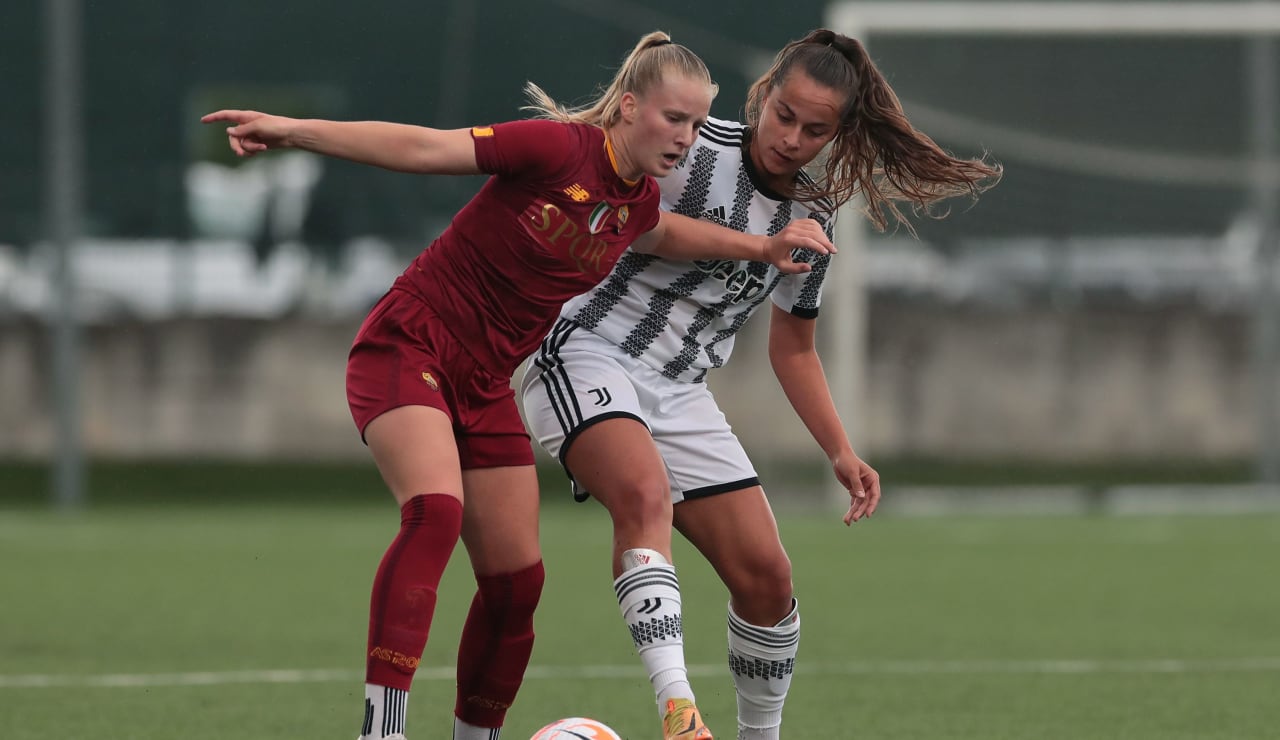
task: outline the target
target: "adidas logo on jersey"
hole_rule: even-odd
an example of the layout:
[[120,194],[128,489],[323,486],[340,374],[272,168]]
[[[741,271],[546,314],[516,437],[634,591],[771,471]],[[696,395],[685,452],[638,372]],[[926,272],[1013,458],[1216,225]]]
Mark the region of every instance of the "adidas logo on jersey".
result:
[[706,210],[703,214],[702,218],[722,226],[727,226],[726,215],[726,210],[724,206],[717,206]]

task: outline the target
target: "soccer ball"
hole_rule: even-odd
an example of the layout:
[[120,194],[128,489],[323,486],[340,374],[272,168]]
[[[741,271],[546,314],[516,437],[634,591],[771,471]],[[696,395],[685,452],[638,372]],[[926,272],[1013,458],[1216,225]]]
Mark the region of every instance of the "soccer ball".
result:
[[547,725],[535,733],[530,740],[621,740],[620,736],[613,730],[599,721],[587,718],[575,717],[559,720]]

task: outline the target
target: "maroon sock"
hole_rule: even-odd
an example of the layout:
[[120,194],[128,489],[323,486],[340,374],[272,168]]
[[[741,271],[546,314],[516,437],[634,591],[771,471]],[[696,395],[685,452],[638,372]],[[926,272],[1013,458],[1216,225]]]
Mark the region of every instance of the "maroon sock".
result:
[[544,565],[540,562],[518,572],[489,576],[477,576],[478,589],[464,627],[459,650],[457,679],[458,687],[455,716],[472,726],[493,728],[502,726],[507,711],[518,691],[528,664],[534,641],[533,617],[544,582]]
[[366,682],[408,691],[426,643],[435,607],[440,579],[461,532],[462,505],[455,497],[445,494],[425,494],[413,497],[401,507],[402,521],[400,531],[383,556],[374,580],[371,601],[367,650]]

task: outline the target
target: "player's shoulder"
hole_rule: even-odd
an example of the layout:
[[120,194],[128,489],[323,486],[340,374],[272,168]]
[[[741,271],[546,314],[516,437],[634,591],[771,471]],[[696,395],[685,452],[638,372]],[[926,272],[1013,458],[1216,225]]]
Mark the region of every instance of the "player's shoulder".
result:
[[[803,211],[804,216],[818,221],[822,226],[827,227],[834,223],[837,210],[835,203],[830,197],[822,197],[809,202],[793,201],[793,205]],[[811,189],[815,187],[815,183],[812,177],[806,172],[802,170],[797,174],[797,179],[802,187]]]
[[500,137],[509,133],[518,133],[521,139],[540,140],[544,143],[554,142],[564,144],[586,144],[603,140],[603,132],[599,127],[584,123],[560,121],[543,118],[531,118],[507,121],[487,127],[474,127],[472,131],[476,138],[496,135]]
[[739,122],[712,117],[708,118],[700,130],[698,143],[720,149],[741,149],[748,127]]
[[568,133],[576,138],[586,142],[603,142],[604,138],[604,132],[601,127],[591,124],[579,122],[571,122],[549,121],[547,122],[563,127]]

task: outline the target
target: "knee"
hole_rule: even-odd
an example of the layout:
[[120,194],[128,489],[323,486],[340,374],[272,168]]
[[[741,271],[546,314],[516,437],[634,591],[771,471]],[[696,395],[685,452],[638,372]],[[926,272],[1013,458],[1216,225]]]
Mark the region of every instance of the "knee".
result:
[[668,485],[666,479],[653,476],[639,476],[617,484],[602,497],[614,522],[615,529],[648,529],[657,527],[669,532],[672,521],[672,504]]
[[545,580],[545,572],[543,564],[541,560],[531,566],[514,574],[516,585],[513,591],[517,595],[515,600],[520,604],[521,608],[529,612],[533,611],[539,603]]
[[532,615],[539,602],[545,579],[545,572],[542,562],[540,561],[533,565],[515,572],[488,576],[477,576],[480,597],[488,609],[514,615]]
[[774,556],[746,563],[744,567],[735,570],[733,575],[726,582],[734,603],[743,618],[752,621],[782,619],[790,610],[794,592],[791,563],[784,552],[779,552]]
[[758,587],[764,599],[785,605],[788,610],[794,592],[791,563],[785,553],[781,553],[776,557],[761,566],[759,570],[759,583]]

